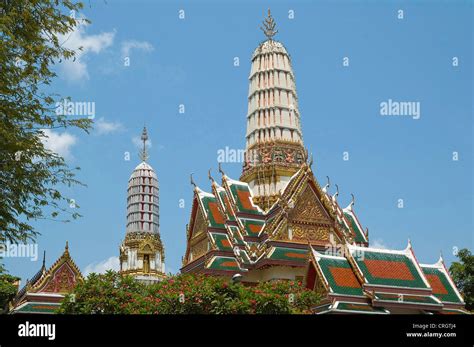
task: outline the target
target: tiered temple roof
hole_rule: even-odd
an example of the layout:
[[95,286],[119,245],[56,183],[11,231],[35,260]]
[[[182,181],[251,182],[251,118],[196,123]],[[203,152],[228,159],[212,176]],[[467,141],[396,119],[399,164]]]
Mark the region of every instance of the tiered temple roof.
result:
[[[308,242],[322,250],[331,241],[335,242],[347,239],[356,244],[367,245],[367,238],[355,214],[352,202],[348,209],[341,209],[336,200],[320,188],[308,164],[304,163],[298,172],[292,176],[288,184],[268,211],[265,212],[253,202],[253,192],[247,183],[229,178],[221,169],[222,181],[220,185],[211,177],[211,192],[205,192],[195,185],[191,217],[187,234],[188,245],[183,262],[182,272],[201,272],[226,275],[231,276],[236,273],[244,273],[250,270],[274,266],[305,267],[308,259]],[[350,213],[352,220],[347,219]]]
[[318,290],[320,284],[319,292],[326,294],[325,299],[316,309],[316,313],[326,313],[349,312],[341,308],[351,304],[352,310],[364,313],[467,313],[464,309],[464,302],[447,272],[442,260],[433,265],[420,265],[415,256],[410,242],[405,250],[390,250],[356,246],[347,244],[342,255],[335,256],[321,253],[312,248],[306,279],[307,287]]
[[11,304],[10,313],[54,313],[59,306],[65,294],[71,292],[78,282],[83,280],[82,274],[70,255],[68,244],[66,241],[65,251],[48,270],[45,266],[45,258],[43,258],[43,263],[40,269],[26,284],[17,294]]

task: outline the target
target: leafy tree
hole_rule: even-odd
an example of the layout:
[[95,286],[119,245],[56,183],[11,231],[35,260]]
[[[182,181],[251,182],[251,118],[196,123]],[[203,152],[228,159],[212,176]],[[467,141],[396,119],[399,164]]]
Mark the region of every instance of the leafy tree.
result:
[[311,313],[311,309],[319,302],[319,297],[316,293],[305,288],[299,283],[291,281],[279,281],[259,284],[253,287],[230,283],[225,278],[202,275],[183,274],[170,277],[161,282],[150,285],[146,285],[128,276],[123,277],[116,272],[109,271],[103,275],[91,274],[84,282],[77,285],[73,293],[74,301],[71,295],[66,296],[60,308],[58,313],[75,314],[95,314],[99,313],[108,314],[276,314]]
[[37,234],[31,224],[31,220],[49,218],[57,220],[59,214],[66,213],[68,217],[77,218],[78,214],[69,210],[64,205],[68,200],[57,188],[62,185],[69,186],[80,183],[75,178],[75,169],[70,169],[62,157],[46,149],[42,141],[45,137],[43,129],[75,127],[88,131],[91,125],[91,120],[84,118],[73,119],[56,113],[54,105],[60,100],[59,95],[49,92],[50,84],[56,75],[52,66],[61,60],[74,58],[75,52],[63,47],[60,37],[71,32],[78,23],[69,13],[82,9],[82,4],[66,0],[1,0],[0,5],[0,33],[2,40],[0,47],[0,233],[0,244],[9,241],[13,243],[34,239]]
[[466,309],[473,310],[474,306],[474,257],[471,252],[467,249],[462,249],[457,252],[457,257],[461,262],[453,262],[449,269],[451,276],[457,287],[464,296],[464,300],[466,304]]
[[17,288],[15,282],[19,280],[19,278],[6,274],[4,268],[0,263],[0,314],[8,312],[8,304],[13,297],[17,294]]

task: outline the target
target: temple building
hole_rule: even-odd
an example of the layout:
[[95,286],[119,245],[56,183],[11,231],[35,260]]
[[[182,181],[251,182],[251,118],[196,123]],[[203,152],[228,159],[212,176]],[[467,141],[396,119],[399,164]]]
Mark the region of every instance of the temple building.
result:
[[143,148],[140,156],[142,161],[134,170],[131,175],[128,183],[127,200],[127,216],[126,233],[125,238],[120,247],[120,273],[132,276],[139,280],[147,283],[151,283],[162,280],[165,276],[164,249],[160,236],[159,223],[159,189],[157,175],[153,168],[147,163],[148,157],[146,143],[148,139],[147,129],[145,127],[142,134]]
[[419,265],[411,245],[402,251],[382,250],[369,247],[369,236],[356,214],[354,195],[347,207],[342,208],[338,202],[339,188],[330,194],[330,182],[321,187],[312,170],[312,160],[304,146],[295,79],[290,56],[283,44],[274,40],[275,23],[269,11],[262,28],[267,38],[255,50],[252,56],[249,85],[245,160],[240,180],[231,178],[219,167],[221,177],[220,184],[208,173],[212,185],[207,192],[197,186],[191,176],[194,193],[190,219],[186,232],[187,244],[181,271],[185,273],[201,273],[220,276],[232,277],[238,274],[242,282],[247,284],[275,280],[301,280],[310,288],[321,293],[324,299],[317,312],[404,313],[440,312],[447,313],[463,312],[464,303],[441,259],[436,265]]
[[43,257],[43,261],[42,266],[39,270],[31,279],[27,280],[26,284],[17,294],[10,304],[10,314],[20,314],[24,313],[33,314],[50,314],[55,312],[59,307],[64,297],[73,290],[77,283],[83,281],[82,274],[71,257],[69,251],[68,243],[67,242],[63,253],[50,268],[46,268],[45,255]]

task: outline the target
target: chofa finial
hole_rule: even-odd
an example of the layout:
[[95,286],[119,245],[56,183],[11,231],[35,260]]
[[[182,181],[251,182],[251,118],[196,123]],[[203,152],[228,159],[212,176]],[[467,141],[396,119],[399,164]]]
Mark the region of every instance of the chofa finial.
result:
[[350,203],[345,209],[346,210],[352,211],[352,209],[355,203],[355,198],[354,194],[351,193],[351,195],[352,199]]
[[209,181],[210,179],[213,184],[215,182],[211,174],[211,169],[209,169],[208,171],[208,175]]
[[193,178],[193,173],[191,173],[190,176],[190,181],[191,185],[193,185],[196,189],[197,187],[197,186]]
[[269,8],[267,17],[263,22],[263,27],[260,27],[261,31],[262,30],[269,40],[272,40],[274,35],[279,32],[277,31],[279,30],[275,30],[276,24],[272,16],[271,17],[271,12]]
[[218,170],[224,177],[225,175],[225,174],[223,170],[220,161],[218,164]]
[[322,189],[324,193],[328,193],[327,192],[330,186],[330,180],[329,176],[326,176],[327,180],[327,184],[322,188],[324,189]]

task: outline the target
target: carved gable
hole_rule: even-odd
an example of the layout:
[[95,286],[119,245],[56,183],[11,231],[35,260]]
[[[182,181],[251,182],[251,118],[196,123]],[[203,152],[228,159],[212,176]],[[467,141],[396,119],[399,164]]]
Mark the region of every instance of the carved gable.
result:
[[294,208],[288,213],[288,240],[297,241],[328,241],[330,232],[331,230],[332,222],[317,196],[311,187],[307,185],[301,194],[296,199]]
[[189,241],[189,251],[187,259],[188,262],[198,258],[204,254],[208,251],[208,244],[209,242],[207,233],[208,223],[203,214],[199,207],[194,220],[191,237]]
[[72,291],[76,284],[76,274],[68,264],[69,263],[63,263],[52,275],[49,280],[45,283],[44,287],[39,290],[39,292],[66,293]]
[[312,189],[308,184],[303,192],[298,196],[295,203],[295,207],[289,212],[288,218],[291,223],[301,223],[322,224],[331,225],[332,223],[329,217],[314,191]]
[[37,293],[66,293],[72,291],[78,281],[82,281],[82,275],[70,256],[67,245],[66,243],[66,248],[63,254],[41,278],[38,282],[34,284],[30,291]]
[[192,234],[191,238],[194,239],[199,238],[201,235],[207,231],[208,224],[205,218],[204,217],[202,212],[200,208],[198,208],[193,226]]

